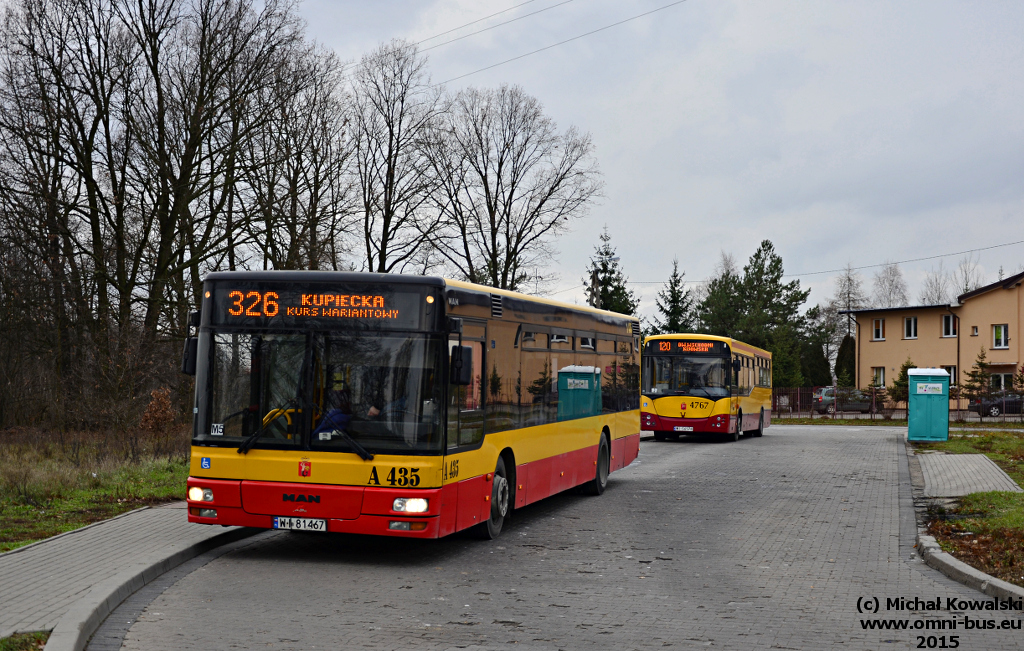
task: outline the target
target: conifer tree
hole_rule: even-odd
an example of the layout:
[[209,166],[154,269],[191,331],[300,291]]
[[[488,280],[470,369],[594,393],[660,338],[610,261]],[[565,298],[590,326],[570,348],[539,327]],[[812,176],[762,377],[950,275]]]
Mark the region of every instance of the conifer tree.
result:
[[897,376],[894,380],[891,388],[889,391],[889,396],[892,401],[896,403],[907,403],[909,399],[909,370],[916,367],[909,357],[902,365]]
[[626,287],[627,279],[619,266],[619,258],[615,255],[616,250],[610,243],[611,238],[606,226],[600,237],[601,242],[595,249],[595,254],[591,259],[587,269],[587,278],[583,281],[588,287],[588,304],[592,306],[626,315],[635,315],[640,300]]
[[[960,388],[961,395],[970,401],[984,399],[991,394],[989,367],[986,350],[984,346],[980,351],[971,369],[965,373],[965,377]],[[979,418],[983,420],[983,410],[979,409]]]
[[855,340],[852,335],[846,335],[843,339],[838,351],[835,364],[835,373],[839,386],[853,386],[856,375],[856,359]]
[[657,294],[656,307],[659,316],[655,316],[653,321],[652,334],[664,334],[690,332],[694,331],[694,302],[691,291],[685,288],[683,281],[686,272],[679,272],[678,265],[678,259],[673,259],[673,271],[663,290]]

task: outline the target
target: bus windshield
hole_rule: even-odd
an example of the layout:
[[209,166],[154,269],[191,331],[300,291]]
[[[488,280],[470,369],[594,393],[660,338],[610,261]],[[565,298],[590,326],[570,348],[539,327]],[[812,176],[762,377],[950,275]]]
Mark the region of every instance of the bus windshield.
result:
[[368,332],[272,333],[264,332],[211,333],[205,391],[200,391],[200,422],[196,434],[196,444],[240,445],[246,438],[259,434],[253,448],[297,448],[326,451],[353,452],[357,446],[371,453],[396,454],[439,454],[443,449],[440,415],[441,338],[420,334]]
[[717,399],[729,396],[729,360],[720,357],[676,355],[666,356],[648,355],[643,358],[642,394],[650,396],[696,396]]

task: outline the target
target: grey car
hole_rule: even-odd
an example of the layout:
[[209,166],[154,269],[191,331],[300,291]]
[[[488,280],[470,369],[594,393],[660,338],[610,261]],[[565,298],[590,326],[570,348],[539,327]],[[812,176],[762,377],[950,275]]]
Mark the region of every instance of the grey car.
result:
[[836,410],[838,392],[838,408],[840,412],[851,411],[856,411],[869,414],[872,410],[872,398],[870,394],[855,389],[830,387],[823,387],[815,390],[813,397],[813,409],[822,414],[834,414]]

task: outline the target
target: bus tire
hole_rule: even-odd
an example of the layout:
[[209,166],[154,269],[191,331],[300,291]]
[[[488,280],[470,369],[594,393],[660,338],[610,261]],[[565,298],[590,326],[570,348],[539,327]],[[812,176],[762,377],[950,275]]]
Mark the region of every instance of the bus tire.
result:
[[596,471],[594,479],[586,483],[581,487],[584,494],[596,496],[603,494],[605,490],[610,470],[610,449],[607,438],[604,433],[602,433],[598,451]]
[[738,441],[742,435],[743,432],[742,427],[742,422],[743,416],[742,411],[739,411],[737,415],[737,421],[736,426],[733,432],[729,435],[727,435],[727,440],[730,440],[734,442]]
[[760,414],[758,428],[754,431],[753,436],[756,437],[762,437],[764,433],[764,410],[762,407]]
[[491,506],[489,518],[484,522],[475,526],[475,532],[478,537],[487,540],[493,540],[499,536],[510,506],[510,491],[504,459],[499,455],[492,481],[491,497],[490,502]]

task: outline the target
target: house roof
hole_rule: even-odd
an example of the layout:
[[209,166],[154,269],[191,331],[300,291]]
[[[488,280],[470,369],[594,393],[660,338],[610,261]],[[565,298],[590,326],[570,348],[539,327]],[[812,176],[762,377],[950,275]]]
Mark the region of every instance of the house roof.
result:
[[865,308],[853,310],[841,310],[837,312],[840,314],[856,314],[872,312],[878,312],[901,311],[913,310],[934,309],[936,308],[945,309],[951,306],[943,303],[942,304],[911,306],[905,306],[885,308],[876,307],[874,308]]
[[965,300],[998,288],[1009,289],[1024,281],[1024,271],[1009,277],[960,295],[956,298],[961,305]]

